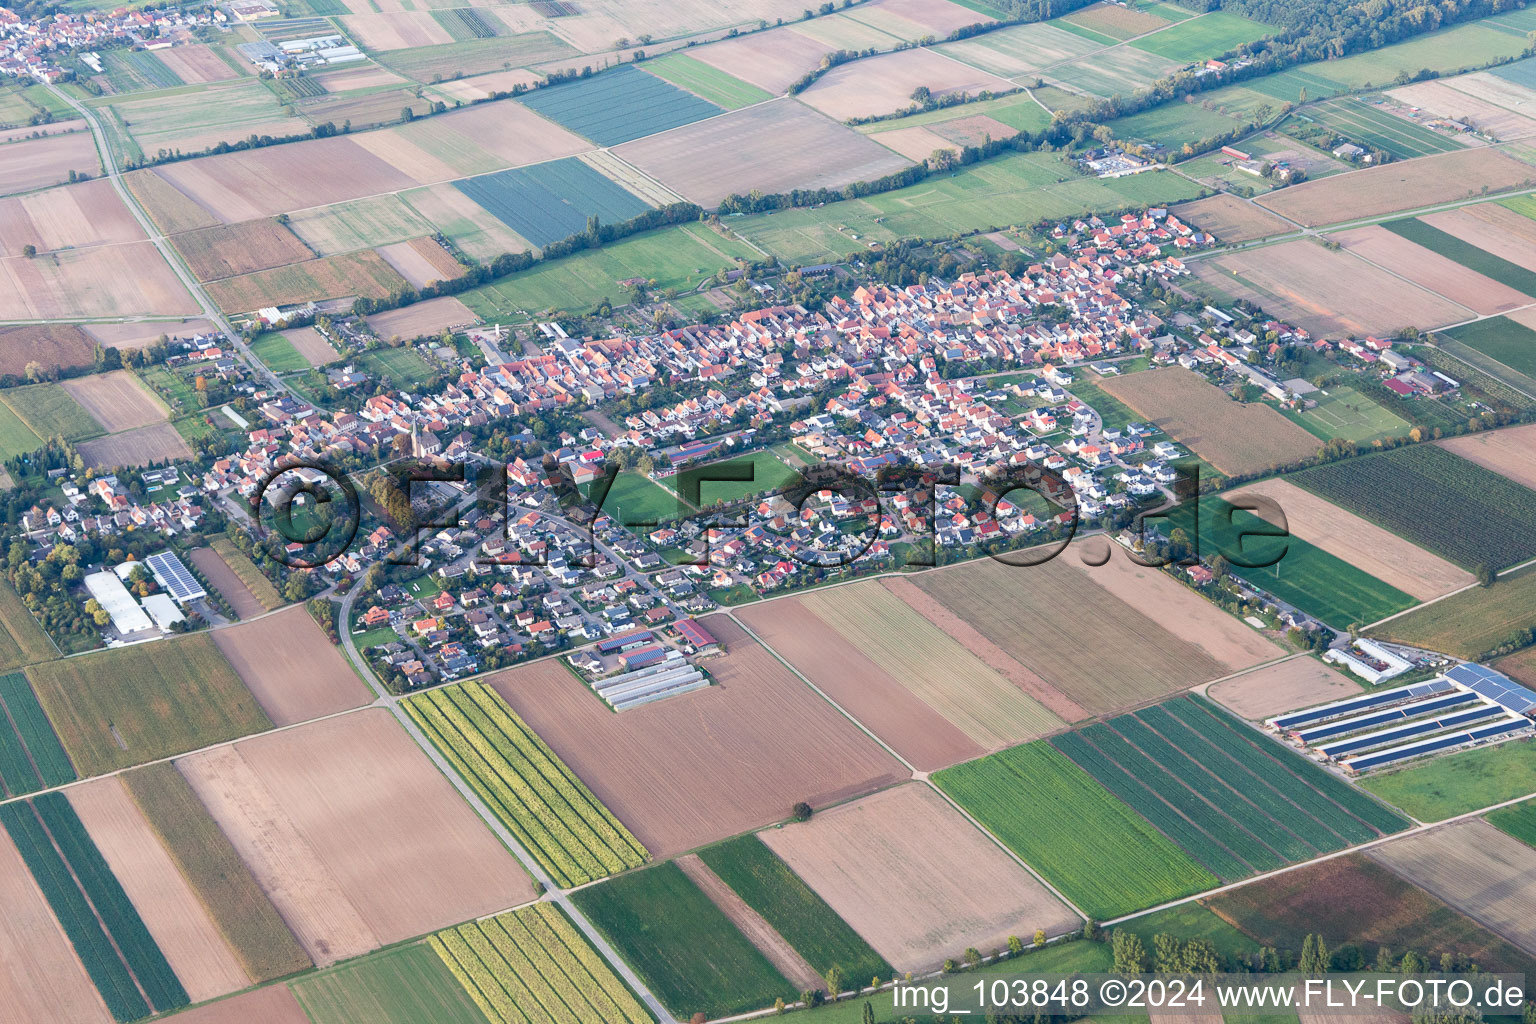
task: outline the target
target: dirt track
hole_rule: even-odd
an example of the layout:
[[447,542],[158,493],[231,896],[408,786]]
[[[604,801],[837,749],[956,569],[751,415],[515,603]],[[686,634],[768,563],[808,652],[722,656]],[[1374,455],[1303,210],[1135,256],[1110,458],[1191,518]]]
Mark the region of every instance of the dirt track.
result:
[[771,963],[777,969],[800,990],[825,988],[825,983],[816,972],[772,926],[747,904],[696,855],[690,854],[677,859],[677,865]]

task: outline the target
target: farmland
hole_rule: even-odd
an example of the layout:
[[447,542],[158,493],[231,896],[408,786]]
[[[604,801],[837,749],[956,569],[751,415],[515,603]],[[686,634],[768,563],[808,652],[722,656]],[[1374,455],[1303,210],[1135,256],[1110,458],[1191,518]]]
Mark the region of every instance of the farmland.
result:
[[1492,812],[1486,816],[1487,820],[1506,833],[1520,840],[1530,846],[1536,847],[1536,802],[1528,801]]
[[76,448],[88,466],[95,468],[142,466],[150,463],[190,458],[193,453],[172,424],[161,422],[156,424],[80,443]]
[[456,298],[451,296],[443,296],[394,310],[372,315],[367,321],[372,329],[386,340],[398,337],[404,339],[439,335],[444,328],[468,326],[476,321],[476,315]]
[[1511,640],[1518,633],[1536,625],[1536,565],[1499,579],[1493,587],[1472,589],[1394,619],[1371,631],[1372,636],[1443,652],[1467,659],[1480,660],[1485,653]]
[[13,672],[0,676],[0,778],[5,795],[13,797],[74,781],[78,777],[23,674]]
[[664,80],[633,67],[621,67],[580,81],[546,88],[524,96],[521,101],[525,106],[565,127],[606,147],[613,146],[695,122],[722,112],[721,108],[713,103],[684,91]]
[[1529,295],[1536,292],[1536,273],[1453,235],[1419,219],[1405,218],[1386,222],[1381,226],[1395,233],[1511,288]]
[[1141,140],[1164,146],[1177,151],[1182,145],[1199,143],[1203,139],[1222,135],[1239,127],[1240,122],[1218,111],[1209,110],[1194,102],[1174,102],[1107,123],[1117,139]]
[[1253,42],[1274,32],[1270,27],[1237,15],[1218,11],[1186,20],[1131,43],[1133,47],[1160,55],[1181,64],[1219,56],[1246,42]]
[[1530,488],[1536,489],[1536,436],[1536,426],[1526,425],[1489,432],[1465,435],[1438,443],[1441,447],[1484,468]]
[[701,851],[700,856],[710,870],[790,944],[818,976],[824,976],[830,967],[839,966],[846,978],[859,981],[870,976],[889,977],[892,967],[757,836],[747,835]]
[[230,568],[258,601],[265,610],[273,610],[283,603],[281,597],[268,579],[245,554],[237,549],[232,542],[225,537],[215,537],[210,540],[210,547]]
[[273,305],[284,305],[339,297],[358,296],[381,298],[406,287],[405,280],[374,251],[361,252],[318,258],[212,282],[208,287],[209,294],[222,309],[232,312],[245,312]]
[[405,704],[410,715],[507,826],[564,888],[577,885],[643,864],[648,852],[541,740],[507,706],[488,685],[467,682],[413,697]]
[[4,668],[15,668],[27,663],[54,657],[59,652],[52,641],[39,625],[13,588],[8,585],[0,585],[0,626],[4,626],[4,632],[0,634],[0,655]]
[[308,968],[312,963],[246,865],[174,765],[164,762],[129,771],[121,777],[139,810],[209,914],[247,976],[257,983]]
[[28,428],[39,438],[61,437],[71,441],[97,436],[103,432],[102,426],[96,422],[84,408],[79,405],[61,384],[45,383],[0,391],[0,400],[25,423]]
[[1097,3],[1081,9],[1063,17],[1062,21],[1114,39],[1124,40],[1165,28],[1171,20],[1151,11],[1121,7],[1111,4]]
[[167,410],[135,375],[125,370],[114,371],[70,379],[60,385],[101,428],[112,433],[148,426],[164,421]]
[[735,109],[772,98],[773,93],[735,77],[721,69],[687,54],[670,54],[644,64],[646,71],[725,109]]
[[28,244],[35,245],[39,253],[79,246],[130,242],[145,238],[144,232],[107,181],[96,180],[0,200],[0,227],[5,237],[0,243],[0,256],[20,256]]
[[429,940],[431,946],[489,1020],[498,1024],[563,1024],[571,1020],[594,1024],[650,1024],[651,1016],[559,909],[548,903],[543,903],[443,932]]
[[147,50],[113,49],[102,54],[102,63],[107,79],[114,92],[121,93],[178,86],[184,83],[153,53]]
[[1385,105],[1349,97],[1329,100],[1307,108],[1298,118],[1317,122],[1359,145],[1372,149],[1381,149],[1403,160],[1462,149],[1461,143],[1450,136],[1430,130],[1405,117],[1397,116]]
[[1536,375],[1536,330],[1512,318],[1500,316],[1476,321],[1445,332],[1447,336],[1521,374]]
[[485,1024],[474,1003],[437,956],[426,945],[411,944],[369,957],[294,982],[290,988],[301,1007],[300,1020],[314,1024],[353,1024],[362,1020],[375,1024],[412,1024],[429,1020],[436,1024]]
[[[82,778],[180,753],[271,727],[271,723],[207,634],[203,634],[41,664],[27,669],[31,684]],[[115,680],[111,687],[97,685],[102,678]]]
[[1208,696],[1244,718],[1258,721],[1299,708],[1345,698],[1360,693],[1360,685],[1351,678],[1311,657],[1300,657],[1254,671],[1214,685],[1207,692]]
[[[1439,447],[1416,445],[1308,470],[1292,477],[1297,484],[1404,537],[1468,569],[1484,564],[1498,569],[1536,557],[1536,493]],[[1418,511],[1426,507],[1438,510],[1433,522],[1427,521]]]
[[1291,225],[1256,205],[1226,194],[1222,194],[1176,207],[1172,212],[1187,223],[1191,223],[1212,234],[1222,241],[1230,243],[1247,241],[1292,230]]
[[[927,786],[912,783],[814,815],[810,821],[762,833],[760,839],[844,919],[898,971],[931,969],[969,944],[985,949],[1003,947],[1010,935],[1028,935],[1038,928],[1054,935],[1077,928],[1078,917]],[[863,985],[871,972],[856,973],[844,962],[847,981]],[[903,892],[904,899],[893,902],[885,894]]]
[[310,365],[282,333],[269,331],[260,334],[250,344],[251,351],[262,364],[277,373],[290,373],[307,369]]
[[1536,789],[1536,745],[1525,740],[1507,742],[1451,754],[1430,762],[1368,777],[1363,784],[1367,789],[1421,821],[1437,821],[1511,799]]
[[216,644],[276,726],[290,725],[365,705],[371,701],[372,694],[302,605],[294,607],[214,633]]
[[3,400],[3,393],[0,393],[0,459],[6,459],[36,450],[43,446],[43,440],[28,427]]
[[544,662],[499,673],[489,681],[518,714],[657,858],[679,853],[783,819],[798,800],[822,807],[906,778],[910,774],[727,619],[716,614],[701,622],[726,647],[726,655],[707,663],[714,685],[622,714],[614,714],[572,673],[557,663]]
[[845,64],[832,69],[798,95],[804,103],[839,121],[883,115],[911,107],[914,88],[927,87],[935,98],[953,94],[1006,93],[1016,88],[1011,81],[971,67],[928,48],[918,48],[899,51]]
[[1370,960],[1381,946],[1399,952],[1408,949],[1446,951],[1462,955],[1486,970],[1528,970],[1529,957],[1472,920],[1365,856],[1354,854],[1310,865],[1223,893],[1206,901],[1213,911],[1259,943],[1279,948],[1300,949],[1305,934],[1321,933],[1331,949],[1350,942],[1361,946]]
[[99,158],[90,132],[73,132],[7,144],[0,147],[0,194],[13,194],[63,182],[71,170],[94,176],[99,170]]
[[29,362],[36,362],[49,367],[75,367],[91,364],[94,348],[92,340],[79,328],[73,325],[33,325],[0,329],[0,373],[22,377]]
[[588,217],[598,217],[604,224],[626,221],[649,209],[647,204],[579,159],[569,158],[560,161],[506,170],[489,175],[454,182],[454,186],[523,237],[541,247],[587,230]]
[[268,217],[229,225],[219,225],[187,232],[173,236],[173,242],[199,280],[207,282],[255,272],[311,259],[314,255],[291,230]]
[[1101,44],[1051,23],[1032,23],[1005,27],[970,39],[942,44],[939,51],[998,75],[1012,77],[1052,66],[1099,49]]
[[1351,253],[1411,282],[1481,314],[1501,313],[1527,304],[1532,300],[1526,295],[1436,251],[1424,247],[1400,232],[1393,231],[1382,225],[1371,225],[1334,233],[1331,237]]
[[666,1007],[682,1018],[701,1011],[714,1018],[767,1007],[779,996],[792,999],[795,989],[674,863],[667,863],[577,891],[571,899],[618,951]]
[[937,772],[933,781],[1092,918],[1107,919],[1216,886],[1217,879],[1055,749],[1042,740]]
[[1170,537],[1173,530],[1183,529],[1188,537],[1196,537],[1194,517],[1198,503],[1200,552],[1203,558],[1219,554],[1229,562],[1229,571],[1320,620],[1342,630],[1353,623],[1372,623],[1417,604],[1414,598],[1299,537],[1276,535],[1260,518],[1217,497],[1204,497],[1197,503],[1189,502],[1172,509],[1157,527]]

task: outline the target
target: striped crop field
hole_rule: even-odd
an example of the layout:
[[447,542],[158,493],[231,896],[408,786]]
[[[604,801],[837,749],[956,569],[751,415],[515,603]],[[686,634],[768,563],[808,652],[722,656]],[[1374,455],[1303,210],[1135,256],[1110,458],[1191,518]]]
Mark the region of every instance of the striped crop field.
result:
[[492,1024],[651,1024],[652,1017],[557,907],[544,902],[441,932],[428,942]]
[[420,694],[404,702],[408,713],[525,847],[538,859],[561,887],[572,887],[642,864],[649,852],[525,723],[484,683],[463,683]]
[[77,775],[25,677],[20,673],[0,674],[0,781],[6,796],[17,796],[74,781]]
[[188,1005],[190,999],[119,882],[62,793],[49,793],[34,799],[0,806],[0,820],[16,845],[111,1013],[118,1021],[129,1021]]

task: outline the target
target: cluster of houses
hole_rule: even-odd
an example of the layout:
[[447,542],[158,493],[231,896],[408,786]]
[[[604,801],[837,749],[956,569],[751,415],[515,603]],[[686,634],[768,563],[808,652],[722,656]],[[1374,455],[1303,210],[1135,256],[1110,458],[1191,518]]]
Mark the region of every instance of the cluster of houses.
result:
[[[176,39],[198,25],[225,23],[227,18],[223,11],[211,6],[190,8],[120,9],[110,12],[91,11],[76,13],[60,10],[31,20],[9,8],[0,6],[0,76],[34,79],[48,84],[58,81],[66,71],[57,58],[72,51],[88,51],[95,47],[129,45],[150,49],[170,47]],[[85,62],[100,72],[99,57]]]

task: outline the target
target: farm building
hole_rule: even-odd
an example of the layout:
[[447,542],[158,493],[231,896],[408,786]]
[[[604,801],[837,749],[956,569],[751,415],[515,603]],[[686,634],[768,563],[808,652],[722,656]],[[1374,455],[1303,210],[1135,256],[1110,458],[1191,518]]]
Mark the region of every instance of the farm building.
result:
[[596,646],[601,655],[608,655],[625,652],[651,643],[654,635],[648,630],[641,629],[613,636],[602,641]]
[[1463,664],[1432,680],[1344,699],[1268,719],[1268,725],[1295,744],[1356,774],[1472,745],[1530,734],[1536,727],[1536,693],[1485,665]]
[[177,604],[184,605],[207,596],[205,590],[176,554],[167,550],[150,556],[144,561],[155,579]]
[[592,687],[614,710],[620,712],[662,699],[679,695],[708,685],[708,681],[701,670],[687,663],[680,652],[653,647],[647,649],[643,667],[631,667],[621,674],[593,682]]
[[154,624],[116,574],[110,571],[102,571],[85,576],[84,583],[87,591],[110,616],[114,629],[125,635],[152,629]]
[[682,638],[698,652],[714,649],[718,644],[716,638],[691,618],[679,620],[674,626]]

